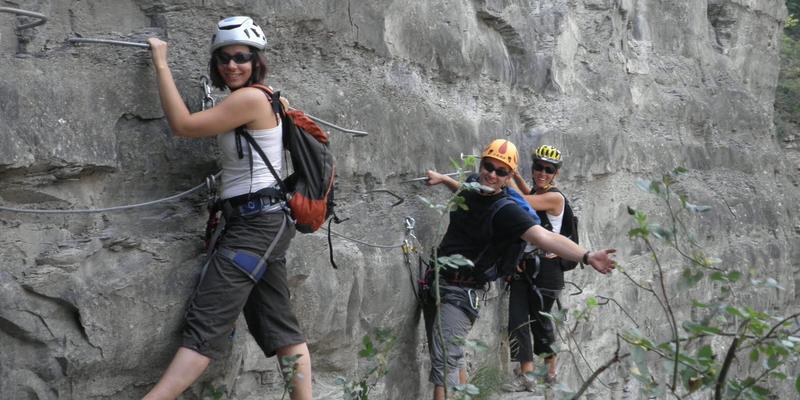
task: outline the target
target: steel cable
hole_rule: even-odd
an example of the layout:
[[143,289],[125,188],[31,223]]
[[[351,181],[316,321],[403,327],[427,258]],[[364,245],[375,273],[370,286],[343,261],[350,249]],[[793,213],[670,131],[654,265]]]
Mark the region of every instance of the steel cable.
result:
[[83,214],[107,212],[121,211],[130,209],[150,206],[169,201],[175,200],[193,193],[206,186],[206,183],[202,183],[188,190],[169,197],[137,204],[110,207],[94,209],[73,209],[69,210],[65,209],[26,209],[6,207],[0,206],[0,211],[19,213],[46,214]]

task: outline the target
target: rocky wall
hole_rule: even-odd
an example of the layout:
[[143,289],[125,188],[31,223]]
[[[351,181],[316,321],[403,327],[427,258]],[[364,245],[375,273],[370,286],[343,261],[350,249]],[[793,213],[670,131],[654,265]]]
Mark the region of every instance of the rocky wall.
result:
[[[202,108],[201,76],[206,73],[209,35],[218,19],[233,15],[252,15],[268,35],[269,82],[300,109],[343,126],[370,132],[362,138],[331,130],[331,147],[338,159],[337,213],[350,219],[332,229],[368,244],[332,238],[338,270],[329,267],[325,232],[295,237],[288,262],[294,304],[313,354],[315,398],[341,398],[336,376],[352,377],[365,367],[357,355],[363,335],[379,327],[390,329],[399,340],[376,399],[428,398],[427,355],[412,283],[417,275],[415,259],[409,269],[397,244],[404,239],[404,217],[414,217],[422,244],[431,246],[437,227],[437,215],[418,196],[443,202],[446,190],[400,183],[431,168],[446,170],[462,154],[475,154],[493,138],[507,136],[526,153],[542,142],[562,148],[566,162],[559,181],[581,216],[582,245],[618,247],[620,263],[637,279],[653,278],[646,256],[626,238],[631,225],[626,206],[659,213],[653,199],[633,186],[636,177],[656,177],[680,164],[691,171],[679,184],[698,202],[714,207],[693,226],[723,261],[777,276],[785,290],[757,300],[778,310],[798,303],[798,175],[774,139],[772,102],[778,71],[778,47],[786,7],[780,0],[540,0],[405,1],[129,0],[19,0],[0,4],[47,14],[47,23],[33,29],[14,29],[29,19],[0,12],[0,203],[4,207],[51,209],[102,208],[163,198],[199,185],[216,170],[214,141],[173,138],[163,117],[147,50],[124,47],[68,44],[67,38],[78,36],[140,41],[154,34],[169,41],[171,70],[192,111]],[[206,200],[200,191],[175,201],[129,211],[59,215],[0,212],[0,397],[14,399],[137,399],[154,384],[176,350],[182,314],[199,272]],[[282,389],[275,359],[266,360],[240,325],[230,356],[217,362],[182,398],[198,400],[223,387],[231,399],[279,398]],[[470,373],[485,365],[506,369],[504,292],[496,285],[470,337],[486,341],[492,351],[469,354]],[[658,306],[618,274],[606,278],[585,269],[569,276],[585,293],[563,298],[566,307],[574,307],[590,295],[613,296],[638,315],[652,315]],[[613,353],[615,331],[631,327],[621,310],[607,307],[578,332],[589,365],[598,366]],[[613,389],[637,390],[623,369],[608,377]],[[576,366],[565,359],[560,371],[563,383],[577,388]],[[654,321],[648,320],[642,331],[666,335]],[[395,199],[375,189],[390,189],[406,200],[394,207]],[[613,396],[598,385],[599,399]],[[523,156],[522,171],[529,171],[530,160]]]

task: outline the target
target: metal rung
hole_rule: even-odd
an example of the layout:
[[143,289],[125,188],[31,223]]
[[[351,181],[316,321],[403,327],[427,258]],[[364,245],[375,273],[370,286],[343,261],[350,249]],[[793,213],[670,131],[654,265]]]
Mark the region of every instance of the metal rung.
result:
[[0,7],[0,12],[5,12],[29,17],[38,18],[39,20],[26,24],[17,26],[16,29],[20,30],[35,27],[43,24],[47,22],[48,18],[43,14],[14,8],[8,7]]
[[325,125],[329,127],[343,132],[352,134],[355,137],[359,137],[368,136],[369,134],[368,132],[350,129],[344,128],[314,116],[306,114],[309,118],[321,124]]
[[149,49],[150,47],[149,43],[143,43],[123,41],[118,40],[100,39],[90,38],[74,37],[67,40],[73,44],[82,43],[86,43],[107,44],[134,47]]

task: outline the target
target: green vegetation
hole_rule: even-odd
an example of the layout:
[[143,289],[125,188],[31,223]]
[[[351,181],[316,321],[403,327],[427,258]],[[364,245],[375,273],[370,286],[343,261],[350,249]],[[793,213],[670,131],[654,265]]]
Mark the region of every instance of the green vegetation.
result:
[[776,91],[775,104],[775,113],[776,133],[779,140],[783,139],[788,131],[797,131],[800,121],[800,20],[800,0],[787,0],[787,6],[789,13],[785,25],[781,51],[781,67]]
[[[603,371],[617,363],[628,362],[632,377],[638,381],[644,396],[661,398],[772,399],[791,387],[800,395],[800,377],[793,376],[800,366],[800,309],[776,310],[766,306],[756,306],[757,300],[783,289],[774,277],[761,275],[765,272],[753,265],[725,264],[720,259],[708,254],[689,229],[689,218],[708,211],[710,207],[692,204],[684,194],[676,193],[674,186],[686,170],[678,168],[658,180],[640,180],[636,185],[659,198],[666,212],[662,223],[641,211],[627,208],[635,223],[628,236],[648,252],[651,265],[638,265],[636,269],[651,268],[653,277],[644,281],[636,280],[622,268],[618,269],[644,296],[649,297],[659,306],[660,316],[654,314],[646,324],[639,315],[632,317],[619,302],[611,298],[590,297],[582,309],[574,311],[573,326],[568,328],[562,315],[551,315],[568,343],[577,343],[574,333],[578,324],[588,322],[588,316],[600,307],[612,302],[623,310],[634,326],[616,332],[617,344],[613,356],[602,365],[593,369],[577,392],[562,390],[559,394],[564,398],[580,398]],[[669,333],[658,338],[650,337],[636,327],[663,323]],[[667,259],[671,270],[676,262],[684,266],[677,285],[667,278]],[[688,307],[692,308],[690,313],[679,313]]]
[[396,337],[387,329],[382,329],[378,328],[372,335],[364,335],[362,339],[362,348],[358,354],[360,358],[366,361],[366,369],[353,380],[348,379],[340,376],[336,380],[337,385],[343,386],[343,400],[368,400],[370,393],[388,372],[388,366],[390,355],[395,343]]

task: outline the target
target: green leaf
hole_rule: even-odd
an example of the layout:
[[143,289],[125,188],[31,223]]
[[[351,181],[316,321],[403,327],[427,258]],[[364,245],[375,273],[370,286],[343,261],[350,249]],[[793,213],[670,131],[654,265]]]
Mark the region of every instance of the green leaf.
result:
[[779,284],[775,279],[770,277],[765,280],[765,286],[781,290],[785,290],[785,288],[780,285]]
[[646,237],[649,235],[649,231],[645,228],[639,227],[640,228],[636,228],[629,230],[628,234],[629,238],[642,237]]
[[729,271],[727,275],[727,280],[731,282],[736,282],[741,278],[742,274],[741,272],[737,271]]
[[652,181],[648,189],[649,192],[657,194],[660,194],[661,192],[662,183],[657,181]]
[[774,371],[769,374],[772,376],[772,377],[780,380],[785,380],[789,377],[786,374],[779,371]]
[[471,384],[467,384],[465,387],[465,392],[470,395],[474,396],[480,394],[480,390],[475,386]]
[[695,271],[690,268],[685,268],[682,272],[680,280],[678,282],[678,288],[681,290],[685,290],[694,287],[697,283],[701,281],[704,276],[704,271]]
[[648,226],[649,231],[653,234],[653,236],[659,239],[668,240],[666,241],[672,240],[673,236],[672,232],[668,230],[659,224],[654,223]]
[[692,300],[692,305],[693,307],[702,308],[708,308],[709,306],[708,304],[702,303],[698,301],[694,300]]
[[766,388],[761,386],[756,385],[750,387],[750,390],[757,394],[761,396],[767,396],[772,393],[771,392],[770,390]]
[[362,350],[358,353],[360,357],[365,358],[373,356],[376,352],[373,344],[371,339],[370,339],[369,335],[364,335],[362,339]]
[[489,346],[485,343],[479,340],[472,340],[468,339],[464,341],[464,345],[476,351],[477,352],[483,352],[488,350]]
[[474,167],[478,163],[479,157],[475,155],[470,155],[465,157],[464,157],[463,161],[465,169],[470,169]]
[[767,360],[767,365],[769,369],[775,369],[780,363],[780,359],[776,356],[769,356]]
[[[631,349],[632,357],[634,362],[634,366],[632,366],[631,372],[649,378],[650,373],[648,368],[647,359],[647,353],[642,347],[638,346],[632,346]],[[648,382],[651,379],[647,379]]]
[[728,314],[741,318],[746,318],[746,316],[736,307],[732,306],[728,306],[724,309]]
[[594,296],[591,296],[586,299],[586,305],[590,308],[594,308],[598,306],[599,304],[597,300]]
[[707,267],[718,265],[722,262],[722,260],[716,257],[706,257],[701,254],[697,254],[695,260],[695,261],[704,266]]
[[697,355],[700,358],[711,359],[715,356],[712,349],[709,345],[705,345],[698,350]]
[[678,166],[672,170],[672,174],[675,176],[678,176],[684,174],[688,172],[688,169],[682,166]]
[[722,333],[720,329],[715,327],[702,324],[699,324],[688,321],[684,321],[682,325],[683,329],[691,333],[698,335],[716,335]]
[[473,262],[469,259],[459,254],[455,254],[450,256],[442,256],[437,258],[437,263],[446,267],[454,269],[466,268],[470,268],[474,267]]
[[755,363],[759,360],[760,354],[758,350],[759,349],[754,349],[750,352],[749,357],[750,361],[754,363]]
[[795,388],[799,395],[800,393],[800,375],[798,375],[798,376],[795,380]]

